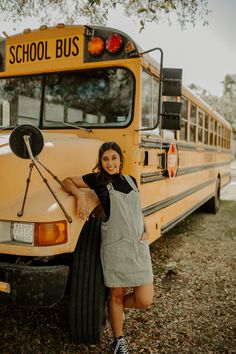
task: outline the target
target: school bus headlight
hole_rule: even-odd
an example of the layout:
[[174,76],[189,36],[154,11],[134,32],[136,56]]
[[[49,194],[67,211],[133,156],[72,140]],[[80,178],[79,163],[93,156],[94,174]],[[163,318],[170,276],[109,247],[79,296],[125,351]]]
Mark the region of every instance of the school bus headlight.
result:
[[106,48],[108,52],[114,54],[120,51],[122,46],[122,39],[120,35],[115,33],[110,36],[106,42]]
[[11,227],[11,239],[14,241],[30,244],[33,244],[34,240],[34,223],[22,223],[12,222]]
[[102,38],[98,37],[94,37],[90,39],[88,43],[88,50],[89,54],[93,55],[94,56],[100,56],[103,52],[105,48],[105,44]]
[[66,221],[61,221],[57,222],[41,223],[36,223],[35,226],[35,246],[48,246],[61,244],[67,242],[67,225]]

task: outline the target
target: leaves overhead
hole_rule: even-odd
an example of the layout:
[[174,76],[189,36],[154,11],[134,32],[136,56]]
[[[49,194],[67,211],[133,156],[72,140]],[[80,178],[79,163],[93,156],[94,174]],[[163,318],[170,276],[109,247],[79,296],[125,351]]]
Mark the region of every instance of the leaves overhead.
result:
[[139,20],[140,29],[141,31],[148,22],[158,23],[162,20],[174,21],[170,18],[173,14],[182,28],[186,27],[189,24],[195,25],[196,21],[200,19],[204,25],[207,24],[208,6],[208,0],[129,0],[125,1],[117,0],[31,0],[14,0],[10,2],[7,0],[0,0],[0,11],[5,21],[10,19],[16,22],[21,22],[27,17],[37,18],[41,24],[53,25],[59,22],[63,22],[66,24],[81,23],[85,20],[89,23],[95,25],[105,25],[108,19],[109,11],[120,7],[125,15],[134,17]]

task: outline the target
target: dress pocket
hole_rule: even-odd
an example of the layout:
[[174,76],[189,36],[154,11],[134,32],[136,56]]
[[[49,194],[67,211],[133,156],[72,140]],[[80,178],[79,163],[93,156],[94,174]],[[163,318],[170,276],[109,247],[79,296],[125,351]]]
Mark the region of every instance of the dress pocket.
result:
[[[132,262],[131,262],[133,251],[133,243],[128,242],[123,239],[122,239],[115,241],[106,245],[103,246],[105,247],[101,247],[101,254],[102,262],[105,267],[105,269],[114,271],[123,272],[129,271],[129,272],[134,270],[133,262]],[[132,267],[130,264],[132,263]]]

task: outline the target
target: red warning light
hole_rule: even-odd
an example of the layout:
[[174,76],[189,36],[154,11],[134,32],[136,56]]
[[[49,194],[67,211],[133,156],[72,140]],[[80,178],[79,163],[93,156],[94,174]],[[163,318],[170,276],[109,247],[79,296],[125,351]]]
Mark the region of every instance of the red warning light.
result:
[[106,42],[106,48],[108,52],[114,54],[120,51],[122,46],[122,39],[120,35],[118,34],[112,34],[108,39]]

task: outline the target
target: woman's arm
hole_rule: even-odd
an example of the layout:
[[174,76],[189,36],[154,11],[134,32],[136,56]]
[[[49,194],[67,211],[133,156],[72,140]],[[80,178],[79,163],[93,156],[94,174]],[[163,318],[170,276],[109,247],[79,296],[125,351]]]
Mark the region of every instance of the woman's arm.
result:
[[83,180],[82,176],[77,176],[73,177],[68,177],[63,180],[62,183],[64,190],[76,196],[79,187],[80,188],[89,188],[88,186]]
[[76,199],[76,209],[78,217],[83,220],[88,219],[89,215],[89,210],[86,198],[86,193],[83,191],[79,189],[82,188],[89,188],[88,185],[84,182],[82,176],[77,176],[79,177],[69,177],[63,180],[62,183],[63,189],[67,192],[73,195]]

